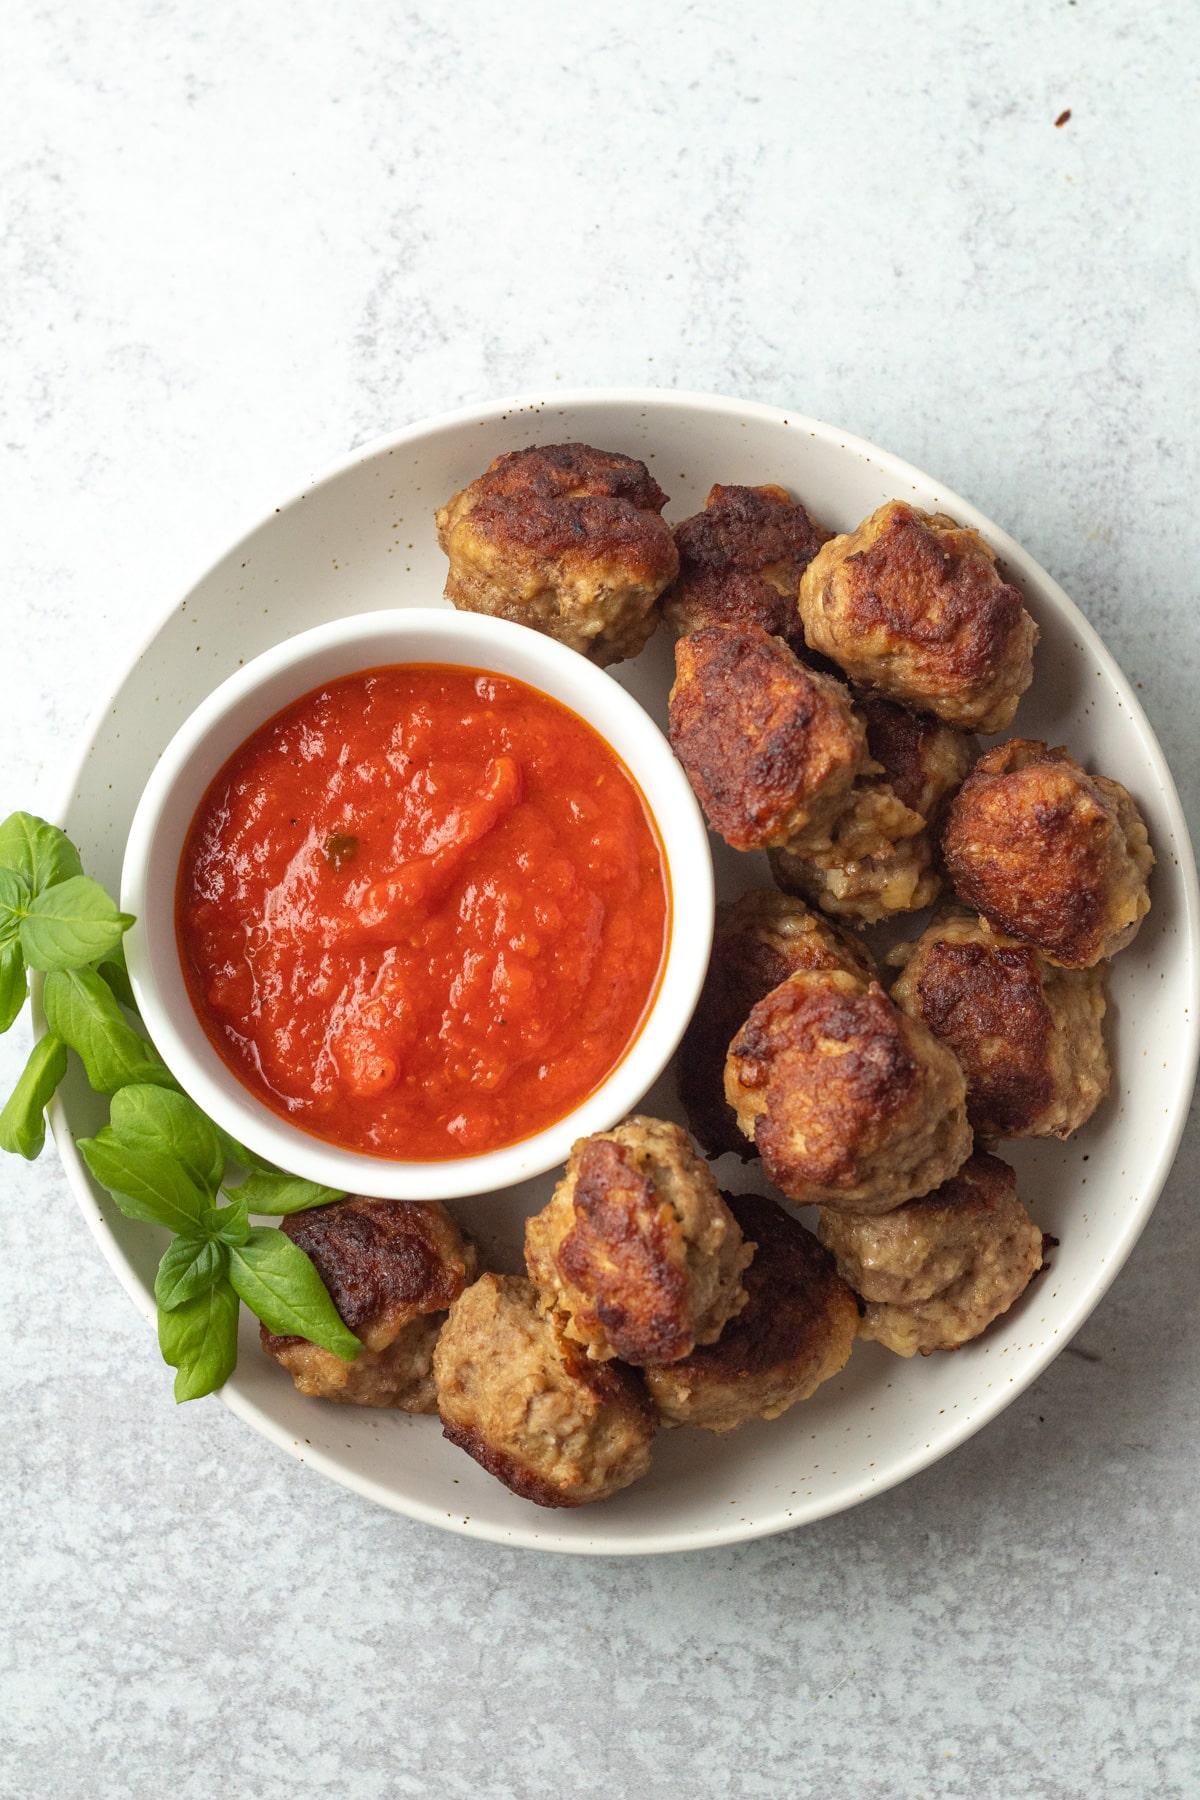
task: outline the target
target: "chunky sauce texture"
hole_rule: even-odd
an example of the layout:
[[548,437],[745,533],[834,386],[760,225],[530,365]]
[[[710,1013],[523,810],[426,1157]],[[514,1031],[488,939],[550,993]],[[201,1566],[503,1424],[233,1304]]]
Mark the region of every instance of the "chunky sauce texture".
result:
[[301,698],[260,728],[224,766],[196,812],[181,861],[175,909],[180,952],[192,1003],[215,1049],[239,1078],[273,1110],[333,1144],[382,1156],[430,1161],[481,1153],[525,1138],[565,1115],[605,1079],[635,1037],[657,988],[669,925],[669,892],[662,849],[642,796],[620,759],[580,717],[519,681],[446,665],[402,665],[339,679]]

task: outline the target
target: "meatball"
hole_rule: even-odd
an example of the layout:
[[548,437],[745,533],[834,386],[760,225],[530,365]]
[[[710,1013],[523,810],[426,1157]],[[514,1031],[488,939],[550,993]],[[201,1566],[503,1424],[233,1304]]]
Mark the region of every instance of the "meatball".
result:
[[352,1362],[345,1362],[325,1349],[299,1337],[276,1337],[260,1325],[263,1348],[285,1368],[300,1394],[342,1404],[429,1414],[436,1412],[436,1391],[432,1373],[434,1349],[446,1316],[444,1311],[416,1317],[400,1328],[390,1344],[377,1351],[364,1351]]
[[708,1170],[680,1126],[636,1115],[609,1132],[578,1140],[548,1206],[526,1222],[526,1265],[546,1304],[565,1314],[564,1330],[596,1360],[614,1357],[636,1364],[673,1362],[717,1338],[725,1322],[746,1303],[741,1275],[752,1255]]
[[903,1356],[955,1349],[977,1336],[1018,1298],[1042,1264],[1043,1236],[1017,1197],[1014,1170],[994,1156],[976,1152],[955,1176],[931,1193],[879,1218],[829,1211],[820,1213],[819,1239],[834,1253],[841,1276],[862,1296],[867,1308],[859,1332]]
[[1019,699],[1032,680],[1032,651],[1039,635],[1017,589],[1003,582],[994,567],[994,554],[976,531],[960,527],[945,514],[927,514],[904,502],[892,501],[881,507],[850,534],[834,538],[820,550],[803,574],[799,602],[808,644],[833,659],[855,681],[966,731],[998,732],[1010,724]]
[[664,598],[663,610],[668,623],[681,635],[708,625],[760,625],[769,635],[782,637],[803,661],[808,653],[798,606],[799,581],[806,566],[831,534],[815,524],[803,506],[794,502],[783,488],[773,485],[754,487],[713,485],[703,511],[677,525],[674,535],[680,561],[678,577]]
[[283,1365],[302,1394],[349,1404],[429,1413],[437,1410],[431,1373],[433,1349],[448,1307],[474,1276],[477,1256],[442,1204],[383,1200],[357,1196],[283,1218],[281,1228],[314,1263],[340,1316],[366,1347],[351,1363],[299,1336],[278,1336],[260,1327],[262,1347]]
[[640,652],[657,625],[659,596],[678,571],[678,557],[670,529],[660,514],[666,498],[641,461],[576,443],[532,447],[497,457],[482,476],[455,495],[437,513],[438,539],[450,562],[445,594],[458,609],[490,614],[537,628],[605,667]]
[[716,1432],[728,1431],[753,1418],[773,1419],[812,1393],[847,1363],[860,1318],[855,1295],[838,1275],[834,1259],[804,1227],[774,1201],[756,1196],[725,1197],[744,1234],[758,1245],[744,1279],[750,1297],[744,1309],[726,1325],[717,1343],[698,1349],[683,1361],[644,1372],[647,1386],[664,1424],[694,1426]]
[[771,849],[768,855],[773,878],[783,891],[801,895],[828,913],[874,924],[896,914],[916,911],[934,902],[942,888],[942,877],[934,865],[934,846],[923,817],[903,803],[889,782],[868,777],[855,782],[847,805],[833,825],[828,845],[811,849]]
[[792,1200],[872,1213],[887,1212],[947,1180],[971,1152],[971,1135],[965,1113],[965,1078],[953,1054],[922,1025],[900,1012],[877,985],[840,970],[794,973],[757,1004],[732,1045],[726,1069],[726,1094],[744,1133],[754,1141],[769,1178]]
[[866,752],[865,729],[842,683],[803,666],[784,642],[752,624],[742,628],[708,626],[679,640],[676,646],[676,680],[670,696],[669,737],[712,827],[735,849],[745,850],[789,843],[827,843],[830,825],[844,806]]
[[926,714],[917,714],[877,695],[861,694],[854,699],[865,720],[869,756],[878,764],[897,799],[931,826],[939,823],[951,798],[965,779],[979,747],[974,739]]
[[943,856],[957,895],[995,928],[1040,950],[1049,961],[1067,968],[1088,968],[1129,945],[1150,905],[1146,882],[1154,860],[1143,819],[1125,788],[1116,782],[1086,773],[1064,748],[1048,749],[1042,742],[1017,738],[991,749],[981,758],[951,805],[943,835]]
[[774,879],[785,892],[798,894],[832,914],[868,924],[930,905],[943,889],[931,829],[969,770],[975,741],[928,716],[916,715],[880,697],[857,695],[854,701],[865,722],[869,760],[855,781],[847,804],[832,826],[829,844],[809,849],[789,847],[768,852]]
[[1031,947],[995,933],[963,907],[945,908],[915,944],[898,946],[891,959],[904,967],[892,988],[892,1000],[954,1051],[966,1073],[968,1118],[977,1136],[989,1140],[1021,1136],[1066,1138],[1089,1118],[1109,1089],[1110,1070],[1101,1029],[1105,1005],[1102,965],[1080,970],[1054,967]]
[[566,1337],[555,1314],[540,1309],[534,1284],[521,1277],[484,1274],[455,1301],[433,1357],[443,1435],[519,1496],[545,1507],[568,1507],[605,1499],[648,1472],[656,1414],[636,1373],[615,1361],[594,1362]]
[[693,1132],[709,1157],[733,1152],[747,1159],[753,1154],[726,1099],[724,1089],[725,1062],[732,1039],[745,1022],[753,1006],[790,974],[800,969],[842,968],[870,979],[876,971],[870,952],[844,929],[814,913],[799,900],[773,889],[754,889],[733,904],[718,905],[712,955],[699,1003],[682,1041],[677,1064],[679,1094]]

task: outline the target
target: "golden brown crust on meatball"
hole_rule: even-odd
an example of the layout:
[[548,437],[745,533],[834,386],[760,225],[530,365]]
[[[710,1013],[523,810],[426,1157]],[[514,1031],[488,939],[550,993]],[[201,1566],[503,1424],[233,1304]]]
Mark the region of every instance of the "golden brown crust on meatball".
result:
[[1064,967],[1085,968],[1115,954],[1131,941],[1150,905],[1146,881],[1154,861],[1143,820],[1127,791],[1118,783],[1086,773],[1064,748],[1049,749],[1040,741],[1013,739],[983,755],[951,805],[943,834],[943,853],[957,895],[997,929],[1040,950],[1048,960]]
[[934,862],[934,845],[923,818],[903,803],[887,781],[869,777],[855,781],[848,803],[833,824],[827,846],[798,850],[791,846],[767,852],[774,880],[785,892],[799,894],[828,913],[872,924],[897,914],[916,911],[934,902],[942,888],[942,878]]
[[568,1507],[604,1499],[647,1473],[657,1416],[636,1373],[616,1362],[593,1362],[565,1336],[554,1313],[540,1308],[534,1284],[521,1277],[484,1274],[453,1304],[433,1359],[444,1435],[519,1496],[545,1507]]
[[287,1369],[300,1392],[349,1404],[395,1407],[422,1412],[433,1410],[430,1374],[433,1344],[446,1310],[476,1272],[476,1251],[441,1204],[353,1197],[283,1218],[281,1228],[313,1261],[341,1318],[366,1347],[353,1362],[347,1362],[300,1337],[276,1335],[260,1327],[262,1347]]
[[832,539],[813,559],[801,579],[800,608],[809,645],[831,658],[856,681],[966,731],[996,732],[1007,727],[1032,676],[1032,653],[1038,634],[1017,590],[1001,580],[994,567],[994,554],[975,530],[960,527],[945,514],[927,514],[904,502],[890,501],[849,534]]
[[1017,1198],[1015,1172],[995,1157],[977,1152],[954,1177],[930,1194],[879,1218],[822,1210],[818,1227],[819,1238],[835,1254],[841,1275],[867,1302],[859,1332],[904,1356],[956,1348],[974,1338],[1017,1299],[1042,1264],[1042,1234]]
[[860,1319],[855,1295],[839,1276],[833,1258],[804,1227],[773,1200],[752,1196],[724,1196],[744,1234],[758,1245],[744,1279],[750,1297],[744,1309],[726,1325],[719,1340],[678,1363],[645,1371],[646,1385],[664,1423],[724,1432],[756,1417],[771,1419],[806,1398],[847,1363]]
[[751,624],[742,628],[708,626],[677,641],[676,680],[670,698],[669,737],[710,824],[734,849],[745,850],[797,841],[804,844],[825,842],[865,756],[865,729],[842,683],[803,666],[782,640]]
[[814,523],[806,509],[775,484],[752,487],[717,484],[709,491],[703,511],[677,525],[674,535],[680,561],[679,574],[664,598],[664,616],[678,634],[690,633],[708,625],[760,625],[769,635],[782,637],[803,661],[808,654],[797,602],[801,575],[830,533]]
[[792,1200],[872,1213],[888,1211],[937,1186],[959,1167],[971,1150],[971,1135],[965,1112],[965,1080],[955,1057],[922,1026],[896,1009],[879,986],[837,970],[793,974],[755,1007],[731,1047],[726,1072],[726,1094],[744,1133],[754,1141],[770,1179]]
[[669,527],[660,516],[666,497],[641,461],[577,443],[533,447],[497,457],[482,476],[455,495],[437,513],[438,540],[450,561],[445,593],[458,609],[487,613],[540,629],[605,666],[638,653],[656,628],[658,597],[677,572],[678,558]]
[[754,889],[733,904],[718,904],[712,954],[699,1003],[682,1041],[678,1058],[678,1092],[693,1132],[710,1158],[733,1151],[747,1160],[753,1153],[724,1095],[724,1071],[729,1045],[755,1005],[786,977],[800,969],[843,968],[871,979],[877,969],[868,948],[843,928],[811,911],[802,901],[773,889]]
[[950,799],[963,782],[979,749],[976,740],[926,714],[915,713],[878,695],[855,695],[855,701],[865,720],[869,755],[879,765],[898,800],[930,825],[938,824]]
[[967,1115],[977,1136],[987,1140],[1024,1136],[1065,1138],[1087,1120],[1108,1091],[1111,1076],[1101,1028],[1105,1009],[1102,964],[1088,970],[1067,970],[1050,965],[1035,949],[994,932],[964,907],[944,908],[914,945],[899,946],[891,958],[904,968],[891,990],[894,1003],[922,1022],[955,1052],[967,1075]]
[[563,1329],[595,1359],[615,1357],[637,1365],[675,1361],[718,1336],[725,1321],[746,1303],[741,1275],[751,1256],[706,1164],[695,1153],[685,1131],[672,1123],[636,1116],[609,1132],[578,1140],[549,1205],[526,1222],[526,1265],[546,1304],[563,1314]]

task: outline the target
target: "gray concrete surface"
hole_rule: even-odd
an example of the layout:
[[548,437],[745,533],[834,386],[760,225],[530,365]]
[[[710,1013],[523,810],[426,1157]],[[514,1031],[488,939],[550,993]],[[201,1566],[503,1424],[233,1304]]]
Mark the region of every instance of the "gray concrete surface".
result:
[[[0,595],[5,703],[0,808],[53,806],[87,715],[186,580],[245,523],[333,456],[376,433],[459,403],[553,383],[684,385],[783,403],[841,423],[928,468],[1004,524],[1066,585],[1139,686],[1193,816],[1200,796],[1196,527],[1197,107],[1200,23],[1194,7],[1095,0],[807,4],[549,6],[137,4],[69,3],[9,13],[0,27]],[[850,1515],[738,1550],[647,1562],[555,1560],[459,1541],[374,1509],[285,1459],[211,1400],[176,1411],[155,1345],[94,1247],[54,1159],[0,1169],[3,1547],[0,1557],[0,1794],[16,1797],[277,1800],[646,1796],[1090,1800],[1200,1794],[1196,1640],[1200,1223],[1195,1129],[1136,1254],[1079,1339],[1001,1419],[943,1463]],[[25,1052],[18,1030],[0,1048],[5,1090]]]

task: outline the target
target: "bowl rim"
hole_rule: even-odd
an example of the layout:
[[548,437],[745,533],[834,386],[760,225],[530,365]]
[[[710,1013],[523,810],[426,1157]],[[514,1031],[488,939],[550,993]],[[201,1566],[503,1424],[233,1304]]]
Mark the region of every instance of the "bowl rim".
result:
[[[666,739],[638,701],[601,669],[552,638],[506,620],[443,608],[412,606],[345,615],[287,637],[242,665],[212,689],[186,717],[164,748],[139,798],[129,830],[121,877],[121,907],[137,918],[125,941],[130,981],[145,1028],[179,1084],[232,1138],[297,1175],[333,1189],[387,1199],[441,1201],[478,1197],[537,1177],[565,1162],[576,1138],[610,1128],[633,1109],[666,1068],[696,1006],[711,946],[715,905],[713,868],[706,827],[692,790]],[[237,747],[222,753],[233,721],[240,742],[263,725],[294,700],[361,669],[441,662],[517,680],[575,712],[620,760],[642,796],[660,843],[669,896],[667,941],[657,980],[637,1030],[606,1077],[565,1114],[523,1138],[482,1153],[425,1161],[363,1154],[312,1133],[273,1112],[224,1062],[199,1024],[180,972],[174,912],[150,906],[148,893],[166,881],[159,846],[164,834],[171,845],[171,874],[196,805]]]
[[[1186,1042],[1175,1066],[1167,1127],[1115,1249],[1053,1336],[1015,1379],[972,1411],[867,1484],[849,1481],[821,1501],[787,1511],[779,1504],[755,1518],[712,1530],[676,1531],[670,1543],[649,1532],[635,1538],[606,1532],[601,1518],[592,1537],[562,1543],[530,1526],[505,1532],[396,1495],[295,1439],[263,1408],[229,1384],[219,1394],[228,1409],[288,1455],[316,1469],[343,1488],[421,1523],[465,1537],[559,1555],[626,1556],[674,1554],[744,1542],[788,1531],[840,1512],[888,1490],[941,1459],[989,1423],[1043,1372],[1089,1317],[1126,1261],[1153,1210],[1178,1150],[1200,1059],[1200,887],[1186,817],[1169,767],[1136,692],[1093,627],[1055,579],[1021,545],[972,503],[907,460],[862,437],[794,409],[699,390],[633,387],[564,387],[526,391],[429,415],[367,441],[327,465],[277,505],[248,515],[217,554],[206,559],[138,642],[112,687],[97,702],[83,730],[52,816],[64,821],[105,713],[182,600],[212,574],[243,541],[312,491],[379,455],[441,430],[502,419],[510,414],[553,417],[559,409],[599,406],[668,407],[687,413],[730,415],[794,429],[882,466],[895,480],[934,487],[947,511],[958,511],[986,535],[998,554],[1019,569],[1030,568],[1056,608],[1114,685],[1154,774],[1177,846],[1182,897],[1180,928],[1187,941],[1193,975]],[[155,1320],[153,1300],[113,1241],[71,1134],[63,1099],[57,1095],[48,1112],[58,1152],[88,1227],[124,1289],[147,1322]],[[35,982],[33,1015],[38,1036],[46,1029]]]

